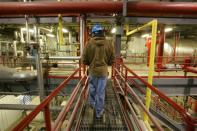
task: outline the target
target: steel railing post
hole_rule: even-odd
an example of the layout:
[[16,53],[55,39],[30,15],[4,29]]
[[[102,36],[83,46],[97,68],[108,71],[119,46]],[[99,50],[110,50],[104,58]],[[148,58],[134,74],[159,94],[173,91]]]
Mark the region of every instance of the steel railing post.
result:
[[45,123],[46,129],[47,131],[51,131],[51,120],[50,113],[49,104],[47,104],[44,108],[44,113]]

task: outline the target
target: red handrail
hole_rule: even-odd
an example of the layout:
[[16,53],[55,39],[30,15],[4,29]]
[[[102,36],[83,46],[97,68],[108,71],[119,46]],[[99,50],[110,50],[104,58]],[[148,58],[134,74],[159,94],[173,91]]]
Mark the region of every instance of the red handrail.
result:
[[151,85],[146,81],[139,76],[130,69],[123,63],[118,63],[118,64],[123,66],[128,72],[132,74],[137,78],[151,90],[158,95],[158,96],[164,100],[174,108],[175,110],[179,112],[185,122],[186,122],[187,126],[187,130],[191,130],[189,131],[195,130],[194,126],[197,124],[197,122],[191,117],[189,115],[185,110],[185,109],[180,106],[168,97],[163,93],[161,92],[155,87]]
[[166,112],[171,114],[173,119],[176,117],[177,117],[177,112],[176,114],[175,110],[170,110],[172,109],[168,108],[156,98],[152,97],[152,98],[154,101],[156,105],[155,104],[156,111],[158,107],[156,106],[160,106],[159,107],[164,109],[165,111]]
[[61,126],[65,116],[69,110],[70,107],[74,100],[76,96],[78,91],[79,91],[81,83],[82,82],[86,79],[86,76],[83,76],[78,83],[77,86],[76,86],[71,94],[71,95],[68,101],[66,106],[63,107],[63,108],[56,119],[54,123],[53,128],[54,131],[59,129]]
[[80,105],[82,104],[82,108],[83,107],[85,100],[84,101],[85,97],[84,99],[85,93],[87,91],[88,83],[88,79],[86,79],[85,84],[83,87],[78,99],[72,113],[69,119],[66,129],[66,131],[70,131],[75,117],[76,117],[76,114]]
[[[137,95],[132,89],[128,83],[128,82],[125,83],[126,87],[125,91],[125,95],[127,91],[128,92],[137,100],[140,106],[143,110],[148,116],[151,121],[156,127],[158,131],[162,131],[162,129],[160,125],[158,123],[154,118],[152,114],[151,115],[149,111],[148,111],[143,103]],[[113,69],[115,70],[115,74],[118,74],[118,76],[121,78],[119,79],[125,80],[123,76],[121,74],[117,69]],[[128,105],[130,110],[132,110],[129,102],[127,98],[127,95],[126,95],[125,100],[127,102],[127,106]],[[133,119],[135,120],[138,127],[140,130],[140,126],[138,124],[140,123],[137,123],[137,119]],[[122,88],[120,85],[119,88]],[[115,76],[116,79],[116,75]],[[130,88],[127,88],[128,87]]]
[[47,107],[47,110],[44,110],[46,115],[45,114],[46,127],[47,131],[51,131],[51,122],[49,121],[50,119],[50,115],[48,106],[49,106],[49,102],[61,91],[64,87],[74,76],[78,71],[79,73],[80,68],[79,68],[75,70],[75,72],[66,79],[58,86],[57,87],[53,92],[44,99],[42,103],[41,103],[29,114],[12,130],[15,131],[20,131],[24,129],[36,116],[36,115],[44,109],[46,109]]

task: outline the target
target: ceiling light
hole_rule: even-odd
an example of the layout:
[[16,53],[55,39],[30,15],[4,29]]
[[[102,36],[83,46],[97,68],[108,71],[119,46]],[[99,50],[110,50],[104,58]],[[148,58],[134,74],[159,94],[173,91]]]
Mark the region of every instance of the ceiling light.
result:
[[165,32],[169,32],[173,30],[172,28],[165,28]]
[[[34,29],[29,29],[30,34],[31,33],[34,33]],[[25,28],[21,28],[22,31],[27,31],[27,29]]]
[[68,30],[64,28],[62,29],[63,33],[68,33]]
[[54,37],[56,36],[52,34],[45,34],[49,37],[55,38]]
[[140,37],[144,38],[151,37],[149,34],[145,34]]
[[114,28],[116,27],[112,28],[111,33],[114,33],[112,34],[116,33],[116,28]]

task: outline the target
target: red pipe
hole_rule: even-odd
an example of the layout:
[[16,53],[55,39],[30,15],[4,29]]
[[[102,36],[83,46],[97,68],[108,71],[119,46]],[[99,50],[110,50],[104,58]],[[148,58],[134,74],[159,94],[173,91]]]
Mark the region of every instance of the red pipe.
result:
[[88,13],[109,13],[114,12],[116,13],[121,12],[122,8],[122,3],[120,2],[78,2],[25,2],[27,3],[21,2],[1,2],[0,5],[0,14],[3,15],[25,14],[50,14],[54,13],[58,14],[58,13],[62,14],[67,13],[81,13],[79,14]]
[[[27,3],[21,2],[0,2],[0,15],[10,15],[29,14],[55,14],[78,13],[82,14],[87,13],[121,13],[123,8],[123,2],[93,2],[88,1],[84,2],[25,2]],[[128,15],[131,16],[156,16],[160,17],[164,16],[183,17],[192,17],[197,16],[197,3],[192,2],[138,2],[128,2]]]
[[157,60],[157,67],[158,69],[156,70],[160,72],[162,70],[159,70],[163,68],[162,60],[163,62],[163,53],[164,47],[165,37],[165,33],[164,29],[165,31],[165,26],[163,25],[161,25],[160,29],[159,42],[158,46],[158,50],[157,57],[158,55]]
[[193,67],[185,67],[185,71],[188,72],[196,73],[197,75],[197,68]]
[[129,15],[142,16],[161,16],[159,17],[166,16],[182,17],[185,16],[197,16],[196,12],[197,10],[197,3],[194,4],[194,2],[190,3],[192,2],[129,2],[128,7],[128,13]]
[[179,33],[176,32],[175,35],[174,49],[174,56],[173,54],[174,58],[174,62],[176,63],[176,52],[177,48],[176,50],[179,39],[179,35],[180,37]]

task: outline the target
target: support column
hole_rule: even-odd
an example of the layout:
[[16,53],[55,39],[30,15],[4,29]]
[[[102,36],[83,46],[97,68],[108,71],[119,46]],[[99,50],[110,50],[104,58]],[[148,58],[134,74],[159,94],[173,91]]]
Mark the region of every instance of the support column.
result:
[[36,63],[37,75],[38,87],[39,91],[40,101],[41,102],[44,100],[45,96],[44,82],[43,77],[42,62],[40,58],[40,46],[39,39],[40,33],[37,26],[34,27],[36,43],[37,44],[32,45],[33,47],[33,52],[35,52],[35,59]]
[[123,17],[119,15],[116,17],[116,29],[115,44],[115,54],[116,58],[119,58],[121,53],[121,36],[123,33],[123,29],[122,25]]
[[40,50],[39,46],[37,50],[36,48],[36,56],[35,54],[36,62],[37,76],[38,83],[38,87],[39,91],[40,101],[42,102],[45,96],[44,89],[43,75],[42,66],[40,56]]
[[120,57],[121,43],[121,35],[120,34],[116,34],[115,43],[115,54],[117,58]]

